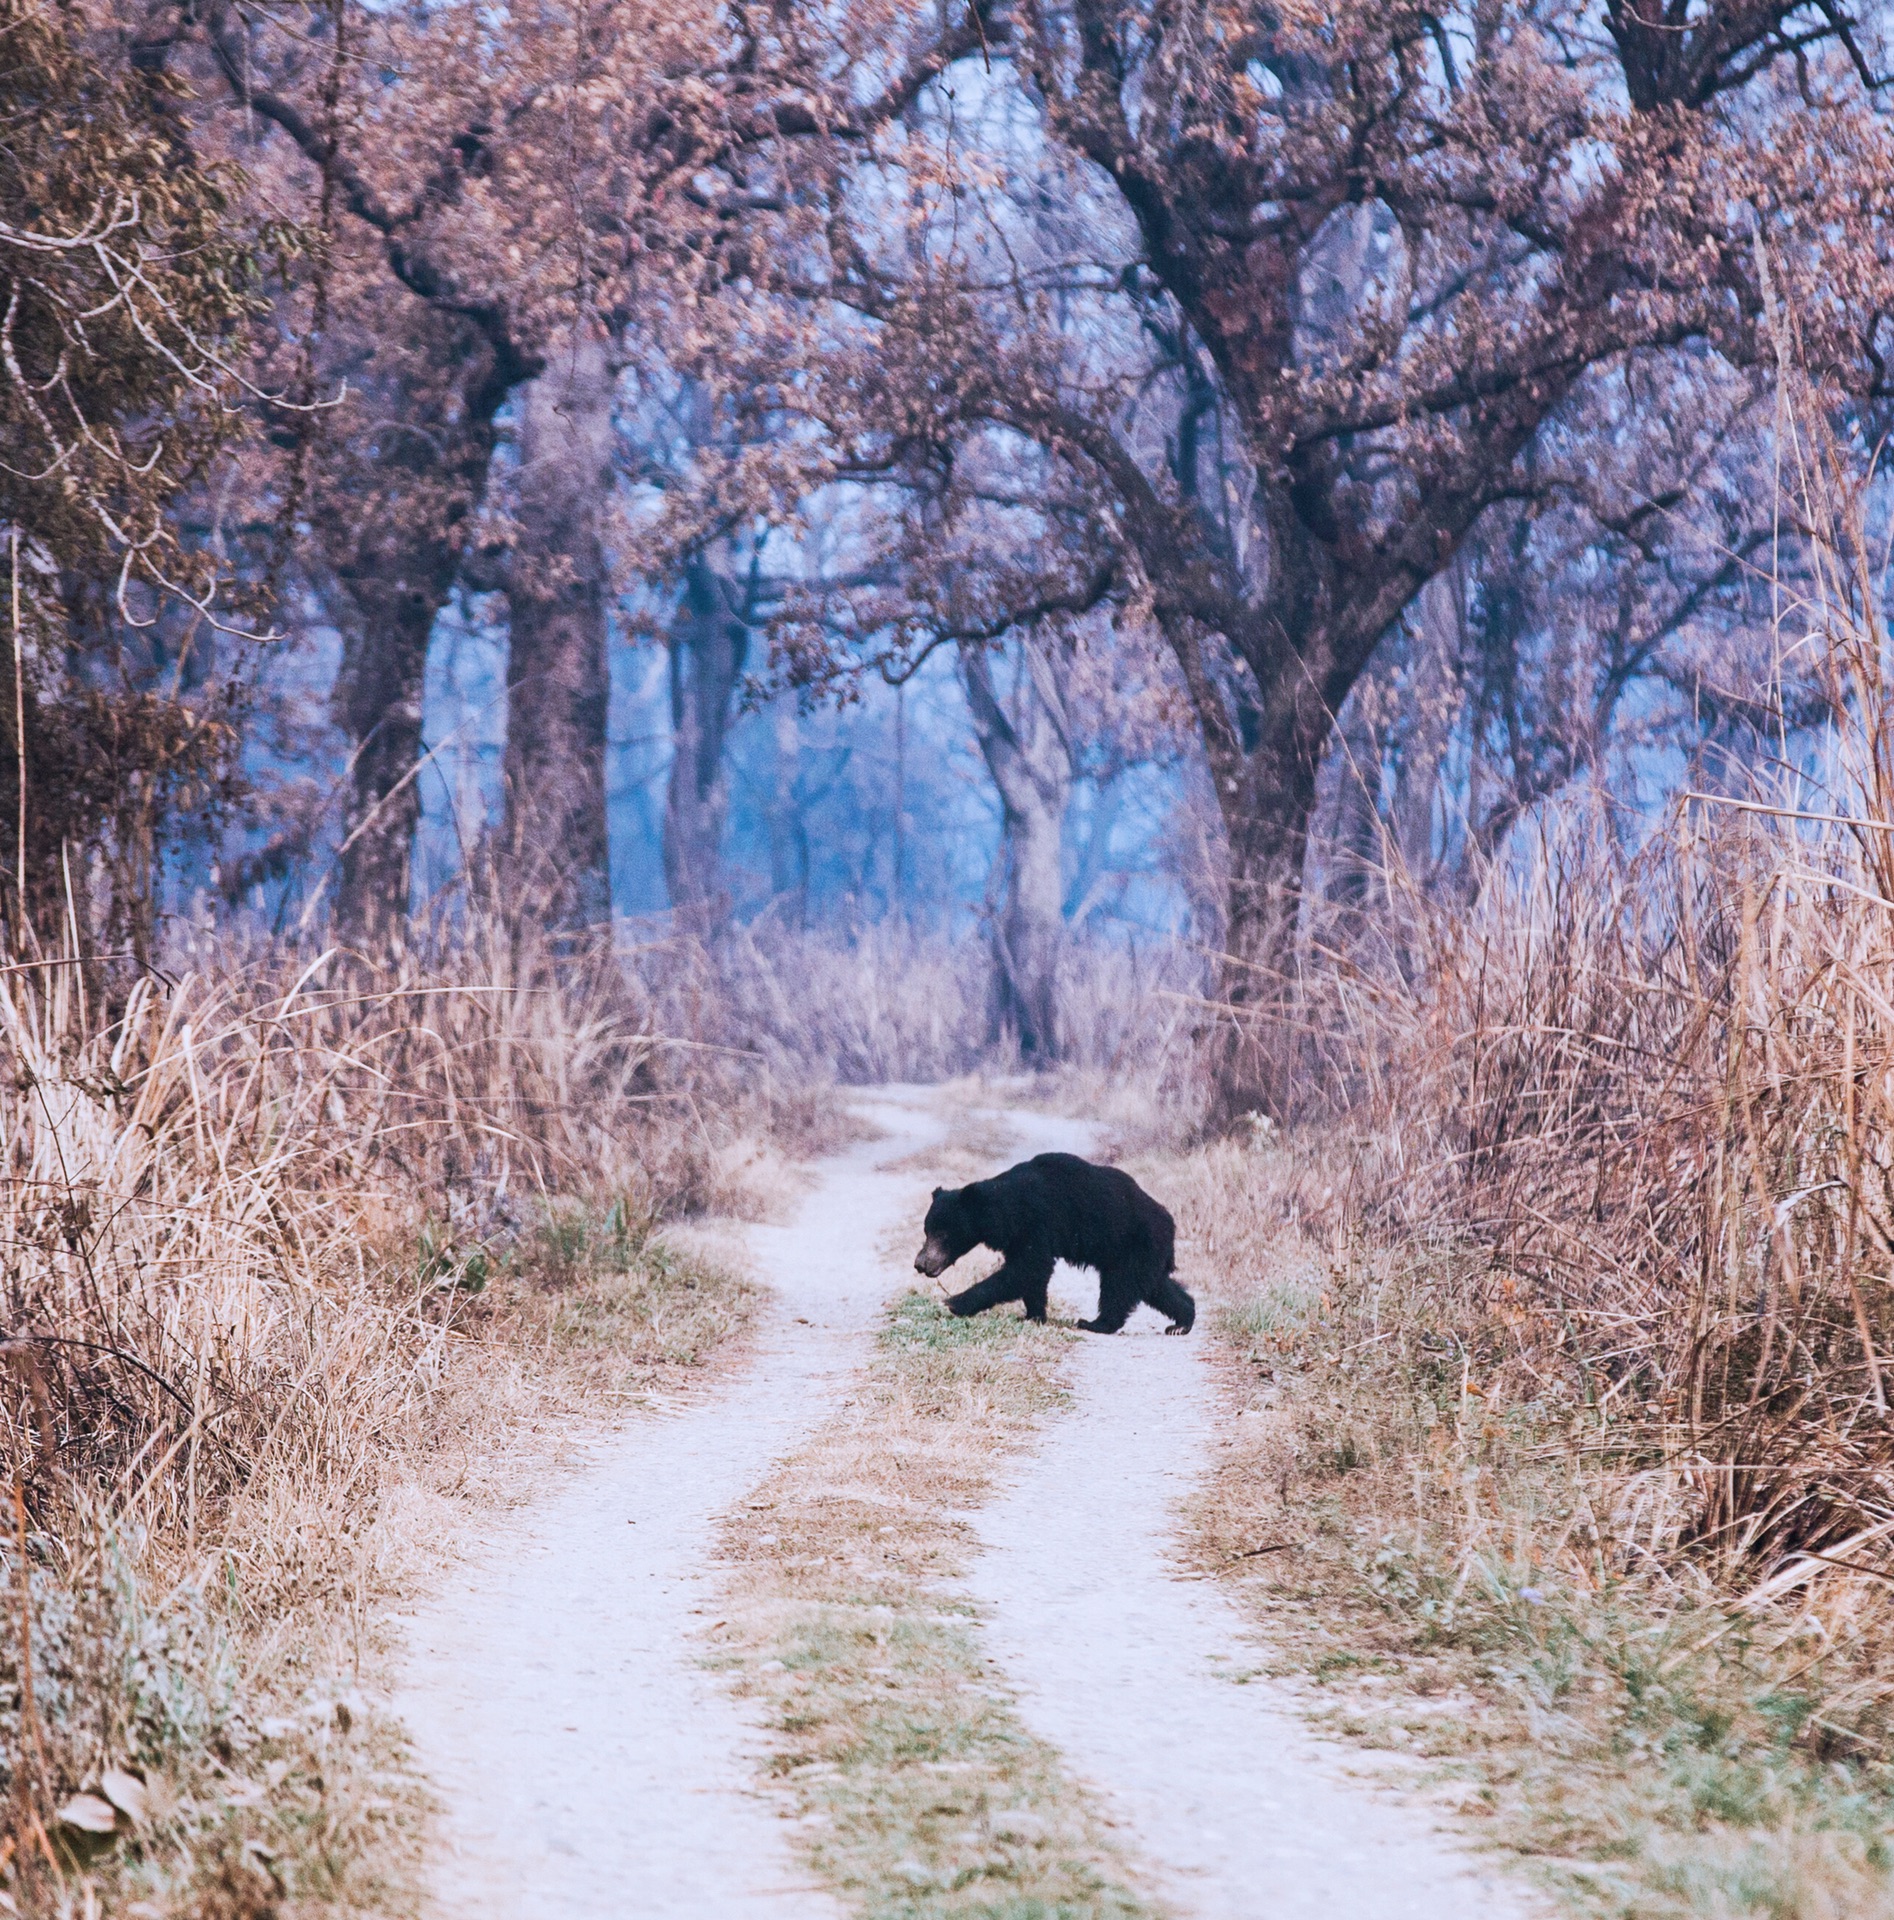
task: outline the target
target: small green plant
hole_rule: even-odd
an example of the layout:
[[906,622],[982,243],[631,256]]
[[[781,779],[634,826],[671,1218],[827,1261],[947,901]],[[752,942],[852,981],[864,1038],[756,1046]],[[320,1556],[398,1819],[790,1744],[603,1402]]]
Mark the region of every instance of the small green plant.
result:
[[1253,1351],[1273,1347],[1286,1350],[1288,1342],[1305,1332],[1321,1311],[1322,1295],[1319,1288],[1289,1283],[1273,1283],[1258,1290],[1240,1304],[1224,1308],[1219,1317],[1220,1330],[1233,1345]]
[[479,1244],[468,1246],[457,1241],[447,1229],[430,1220],[424,1222],[418,1236],[418,1282],[424,1290],[478,1294],[486,1289],[493,1267],[487,1248]]

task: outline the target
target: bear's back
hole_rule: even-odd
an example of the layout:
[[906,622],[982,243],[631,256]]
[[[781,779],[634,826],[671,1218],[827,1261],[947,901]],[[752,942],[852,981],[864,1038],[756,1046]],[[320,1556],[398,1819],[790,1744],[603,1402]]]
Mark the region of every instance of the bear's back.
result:
[[1032,1157],[997,1178],[1015,1187],[1014,1198],[1022,1203],[1046,1233],[1055,1255],[1071,1264],[1098,1269],[1133,1256],[1155,1257],[1170,1266],[1175,1228],[1170,1214],[1121,1169],[1098,1165],[1071,1153],[1049,1152]]

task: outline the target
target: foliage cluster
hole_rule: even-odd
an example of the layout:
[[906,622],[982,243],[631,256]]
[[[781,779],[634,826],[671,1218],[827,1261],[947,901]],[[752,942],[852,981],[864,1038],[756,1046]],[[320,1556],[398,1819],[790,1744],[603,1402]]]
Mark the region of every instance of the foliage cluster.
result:
[[108,16],[81,0],[43,8],[9,0],[0,16],[0,433],[9,453],[0,473],[6,636],[1,652],[1,842],[14,944],[77,904],[97,945],[148,944],[151,892],[165,836],[227,795],[238,742],[232,711],[202,686],[219,652],[217,628],[237,618],[227,566],[179,523],[179,496],[205,486],[242,426],[248,326],[264,305],[258,222],[240,211],[243,182],[234,169],[199,165],[178,148],[171,99],[127,70],[111,43]]

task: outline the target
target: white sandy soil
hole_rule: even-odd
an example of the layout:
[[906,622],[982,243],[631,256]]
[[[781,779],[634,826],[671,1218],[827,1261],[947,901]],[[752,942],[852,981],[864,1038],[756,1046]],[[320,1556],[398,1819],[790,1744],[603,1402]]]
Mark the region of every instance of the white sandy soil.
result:
[[[920,1096],[893,1093],[857,1102],[888,1134],[829,1163],[788,1226],[751,1230],[756,1276],[775,1289],[748,1366],[689,1410],[626,1427],[548,1499],[488,1523],[489,1540],[448,1574],[440,1597],[412,1617],[406,1679],[395,1700],[444,1809],[430,1886],[442,1919],[830,1920],[840,1909],[795,1860],[772,1797],[758,1787],[763,1742],[741,1706],[699,1664],[713,1596],[713,1522],[837,1404],[902,1273],[876,1254],[911,1202],[916,1175],[884,1168],[945,1131]],[[1102,1797],[1136,1870],[1178,1920],[1505,1920],[1528,1911],[1515,1892],[1436,1831],[1426,1811],[1348,1776],[1346,1754],[1313,1738],[1283,1694],[1227,1677],[1262,1663],[1230,1603],[1172,1568],[1177,1503],[1211,1446],[1211,1383],[1201,1340],[1161,1338],[1158,1317],[1142,1309],[1124,1336],[1085,1339],[1075,1356],[1076,1398],[979,1524],[988,1548],[971,1577],[999,1672],[1017,1693],[1026,1719]],[[1087,1128],[1019,1111],[1005,1116],[1029,1151],[1087,1148]],[[1095,1311],[1096,1280],[1061,1269],[1055,1282],[1065,1315]]]
[[742,1373],[684,1412],[634,1423],[594,1448],[593,1459],[548,1499],[488,1523],[485,1547],[450,1570],[439,1598],[409,1622],[410,1658],[395,1703],[445,1811],[429,1879],[439,1915],[498,1919],[827,1920],[839,1910],[795,1862],[774,1799],[758,1787],[761,1743],[739,1704],[700,1665],[713,1590],[712,1523],[830,1411],[864,1356],[863,1343],[899,1278],[875,1253],[911,1193],[912,1180],[876,1169],[939,1136],[942,1124],[914,1104],[881,1098],[856,1102],[887,1134],[829,1162],[788,1225],[749,1230],[756,1275],[775,1290]]

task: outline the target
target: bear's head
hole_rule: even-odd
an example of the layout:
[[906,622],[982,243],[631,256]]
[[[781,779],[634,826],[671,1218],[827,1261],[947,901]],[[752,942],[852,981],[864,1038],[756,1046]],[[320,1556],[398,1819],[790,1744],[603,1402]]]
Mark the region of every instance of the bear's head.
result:
[[952,1189],[936,1188],[924,1224],[924,1242],[914,1261],[916,1271],[929,1278],[937,1277],[980,1242],[983,1234],[971,1188]]

